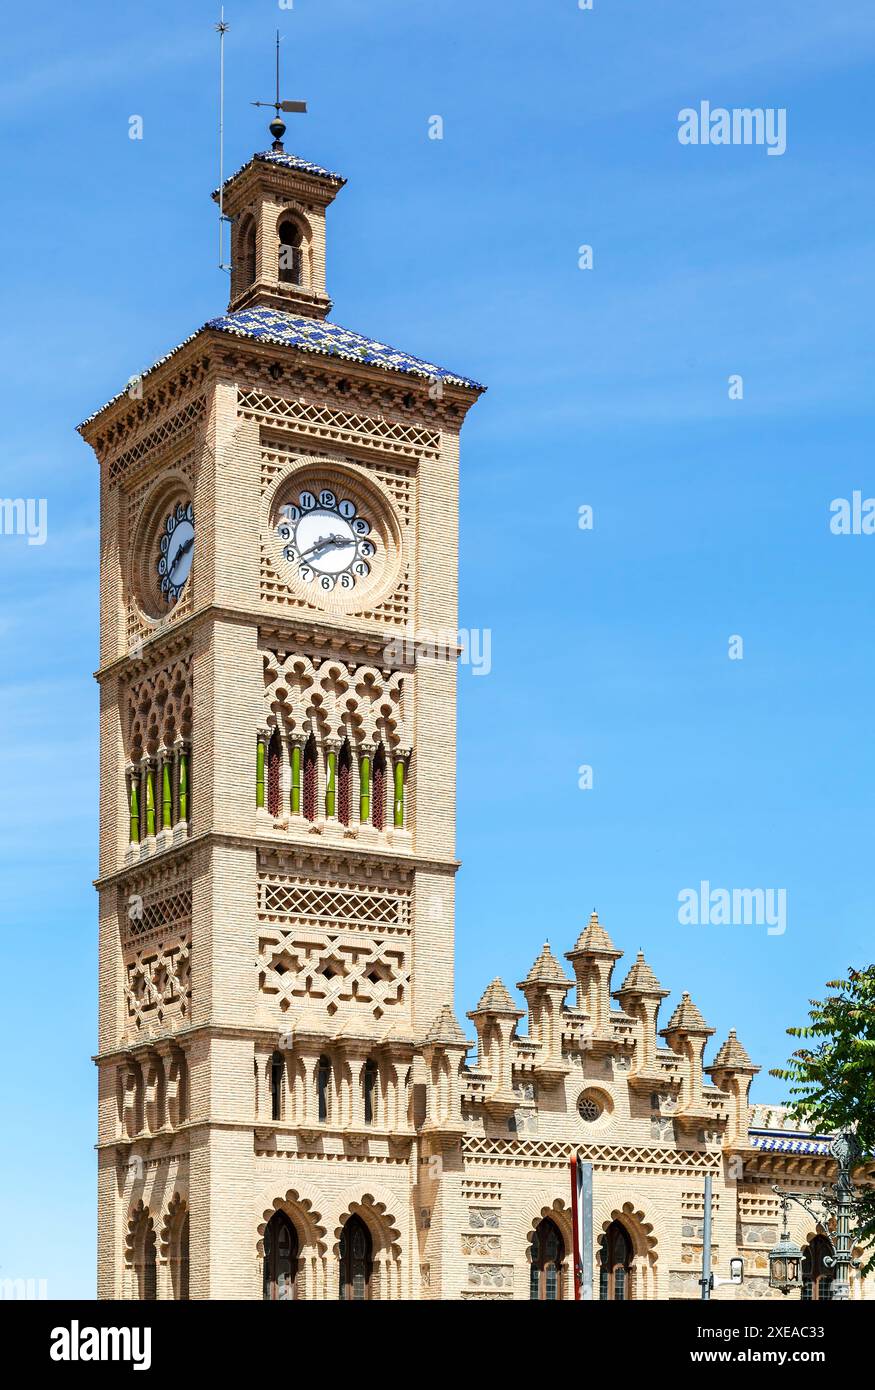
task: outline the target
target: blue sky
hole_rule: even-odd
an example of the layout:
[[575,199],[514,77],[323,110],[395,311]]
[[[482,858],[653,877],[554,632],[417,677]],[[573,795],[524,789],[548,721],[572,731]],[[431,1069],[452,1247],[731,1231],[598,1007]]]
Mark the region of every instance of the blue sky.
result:
[[[863,0],[817,6],[597,0],[591,13],[562,2],[296,0],[291,11],[265,1],[228,4],[226,168],[266,145],[263,116],[247,102],[272,95],[272,30],[284,31],[287,94],[309,100],[310,115],[292,118],[287,147],[342,171],[350,181],[330,211],[329,282],[338,322],[488,382],[462,436],[461,625],[492,630],[491,674],[460,673],[457,968],[460,1015],[497,972],[512,986],[545,940],[567,951],[594,905],[629,963],[640,945],[666,987],[689,990],[720,1038],[733,1026],[764,1072],[787,1056],[785,1031],[829,977],[872,958],[872,598],[875,537],[830,535],[830,500],[875,492],[870,407],[874,266],[870,182],[875,11]],[[2,1103],[8,1123],[0,1198],[0,1277],[36,1276],[34,1241],[52,1241],[51,1297],[93,1292],[96,933],[97,613],[97,468],[73,425],[226,304],[228,282],[216,266],[216,7],[206,3],[119,6],[94,0],[86,7],[18,8],[6,17],[2,122],[8,212],[0,224],[7,310],[1,322],[2,494],[48,499],[48,543],[0,536],[0,749],[2,753]],[[778,158],[757,147],[681,147],[677,112],[707,98],[714,106],[787,108],[788,151]],[[789,928],[678,925],[677,893],[706,879],[721,887],[786,888]],[[761,1075],[753,1098],[780,1100],[780,1084]],[[444,140],[427,139],[429,116],[443,116]],[[728,399],[728,377],[743,375],[744,400]],[[728,660],[731,635],[744,637],[744,661]],[[129,116],[143,116],[144,140],[128,139]],[[593,246],[594,269],[578,269],[579,245]],[[578,529],[580,506],[594,507],[594,530]],[[580,765],[593,766],[593,789],[578,789]]]

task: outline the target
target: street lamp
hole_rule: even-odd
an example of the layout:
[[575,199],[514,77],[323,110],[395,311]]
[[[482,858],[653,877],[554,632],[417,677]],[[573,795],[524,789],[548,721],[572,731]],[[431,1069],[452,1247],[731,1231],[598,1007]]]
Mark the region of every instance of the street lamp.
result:
[[[809,1213],[817,1224],[824,1224],[824,1213],[835,1217],[832,1252],[823,1263],[837,1270],[832,1289],[833,1301],[847,1301],[850,1296],[850,1270],[861,1262],[851,1257],[853,1234],[851,1224],[856,1205],[850,1171],[861,1150],[854,1134],[846,1133],[836,1137],[830,1147],[838,1166],[836,1183],[809,1198],[806,1194],[786,1191],[776,1186],[772,1189],[781,1199],[783,1229],[778,1244],[769,1251],[769,1285],[785,1294],[802,1286],[802,1250],[790,1240],[788,1225],[788,1210],[790,1201],[795,1201]],[[819,1216],[812,1206],[816,1202],[823,1210]]]
[[783,1228],[779,1242],[769,1252],[769,1286],[778,1289],[784,1294],[802,1285],[802,1251],[790,1238],[788,1226],[788,1210],[791,1194],[781,1194],[782,1219]]

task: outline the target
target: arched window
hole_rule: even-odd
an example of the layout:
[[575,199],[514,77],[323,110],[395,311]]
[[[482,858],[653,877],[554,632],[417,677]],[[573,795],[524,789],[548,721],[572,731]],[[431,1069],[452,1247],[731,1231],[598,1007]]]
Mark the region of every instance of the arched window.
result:
[[332,1070],[330,1058],[322,1056],[318,1059],[316,1076],[317,1092],[317,1113],[319,1121],[326,1121],[330,1118],[331,1100],[331,1082]]
[[386,760],[385,751],[381,743],[374,758],[373,779],[372,820],[374,828],[380,831],[384,830],[386,782]]
[[600,1268],[600,1299],[604,1301],[629,1301],[633,1296],[632,1283],[633,1248],[629,1235],[622,1223],[614,1220],[608,1228],[602,1240],[599,1258]]
[[297,1280],[299,1245],[296,1231],[288,1215],[282,1211],[277,1211],[266,1225],[264,1240],[263,1297],[265,1301],[288,1301],[297,1297]]
[[278,280],[282,283],[302,285],[303,258],[302,251],[302,235],[300,227],[293,220],[286,219],[279,226]]
[[540,1301],[558,1301],[564,1297],[564,1242],[555,1222],[544,1218],[535,1229],[531,1250],[530,1285],[530,1299]]
[[190,1226],[188,1210],[184,1210],[177,1220],[172,1238],[173,1242],[171,1249],[171,1279],[173,1298],[179,1301],[189,1301],[190,1276],[189,1267]]
[[283,1119],[283,1092],[285,1073],[285,1064],[283,1054],[274,1051],[271,1058],[270,1069],[271,1117],[275,1122]]
[[372,1245],[370,1233],[362,1220],[356,1215],[349,1217],[344,1226],[340,1241],[339,1284],[340,1299],[344,1301],[365,1301],[371,1297]]
[[239,233],[237,251],[237,264],[234,269],[234,295],[240,294],[254,283],[256,275],[256,222],[251,216],[247,216],[242,222]]
[[267,792],[267,807],[270,815],[277,817],[280,813],[281,804],[280,781],[281,757],[281,740],[278,731],[274,729],[268,745]]
[[364,1118],[365,1124],[372,1126],[376,1121],[378,1072],[377,1063],[372,1059],[368,1059],[363,1070],[363,1084]]
[[826,1264],[826,1258],[832,1256],[832,1248],[829,1241],[824,1236],[818,1235],[811,1240],[805,1250],[802,1268],[802,1277],[803,1281],[801,1295],[802,1301],[828,1301],[832,1299],[832,1283],[835,1271]]
[[155,1301],[157,1297],[157,1272],[156,1239],[153,1220],[146,1208],[142,1208],[133,1231],[132,1252],[132,1260],[135,1279],[136,1298],[143,1301]]
[[340,751],[338,763],[338,821],[344,825],[349,825],[350,819],[351,755],[349,741],[344,741]]
[[304,749],[303,770],[303,806],[305,818],[313,822],[316,817],[317,761],[315,738],[311,735],[308,739]]

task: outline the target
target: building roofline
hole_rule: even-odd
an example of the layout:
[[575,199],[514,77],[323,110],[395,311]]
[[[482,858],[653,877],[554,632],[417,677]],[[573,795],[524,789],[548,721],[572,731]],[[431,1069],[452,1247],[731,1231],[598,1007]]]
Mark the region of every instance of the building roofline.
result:
[[[340,339],[346,338],[350,344],[355,340],[366,345],[371,353],[367,356],[350,350],[349,346],[335,345],[333,350],[305,340],[293,340],[266,329],[258,336],[235,323],[235,315],[254,315],[258,310],[240,310],[212,318],[151,364],[144,372],[132,375],[129,381],[143,382],[204,334],[214,333],[226,338],[300,352],[308,356],[330,358],[420,381],[438,379],[443,385],[479,395],[487,389],[483,384],[396,349],[328,320],[312,320],[278,310],[263,309],[259,312],[276,315],[289,321],[288,328],[294,324],[321,325],[326,329],[328,337],[333,333]],[[128,395],[127,385],[78,424],[76,428],[81,435],[105,412]]]

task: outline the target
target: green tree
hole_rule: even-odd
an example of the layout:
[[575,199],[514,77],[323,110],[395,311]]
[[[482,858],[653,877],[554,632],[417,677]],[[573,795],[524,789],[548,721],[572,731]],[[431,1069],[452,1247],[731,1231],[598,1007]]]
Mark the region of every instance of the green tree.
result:
[[770,1074],[788,1083],[790,1110],[799,1122],[819,1131],[853,1132],[860,1146],[863,1161],[854,1171],[858,1197],[856,1242],[865,1250],[864,1269],[875,1269],[875,1187],[862,1187],[863,1174],[875,1155],[875,964],[859,971],[850,968],[846,978],[826,982],[826,988],[832,992],[824,1000],[810,1000],[809,1025],[787,1028],[787,1034],[801,1042],[784,1068],[773,1069]]

